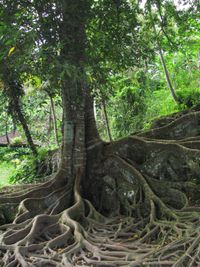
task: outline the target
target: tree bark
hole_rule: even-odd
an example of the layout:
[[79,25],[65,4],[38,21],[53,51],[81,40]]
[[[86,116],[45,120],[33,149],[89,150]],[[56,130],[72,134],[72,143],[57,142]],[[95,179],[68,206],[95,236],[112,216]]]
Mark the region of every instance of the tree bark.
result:
[[8,113],[7,111],[6,118],[6,127],[5,131],[6,135],[6,139],[9,146],[10,144],[10,140],[8,134]]
[[90,89],[87,90],[86,101],[85,117],[86,131],[86,147],[95,146],[95,145],[100,143],[101,142],[99,134],[97,129],[95,116],[94,109],[94,102],[92,97],[90,94]]
[[50,100],[52,114],[53,124],[54,129],[54,133],[56,144],[59,148],[58,132],[57,121],[56,116],[55,107],[53,99],[54,98],[50,95],[49,94]]
[[[79,106],[69,97],[68,90],[71,91],[68,87],[66,83],[63,86],[62,90],[63,112],[63,120],[64,126],[63,137],[62,152],[62,156],[61,167],[66,170],[67,175],[70,179],[75,177],[78,169],[80,168],[84,169],[85,165],[86,156],[85,155],[85,114],[84,107],[85,109],[84,97]],[[75,89],[74,88],[75,84],[71,84],[71,88]],[[81,87],[79,89],[81,92]],[[67,82],[70,84],[70,81]]]
[[48,125],[48,129],[47,134],[50,135],[51,134],[52,126],[52,112],[51,105],[49,109],[49,114]]
[[112,137],[110,128],[109,123],[107,111],[105,101],[102,97],[102,103],[103,111],[105,119],[107,132],[110,143],[112,141]]
[[175,102],[179,104],[180,102],[173,87],[170,77],[166,64],[164,58],[162,50],[159,46],[158,49],[159,49],[159,53],[160,59],[162,64],[166,79],[167,83],[173,98]]
[[26,119],[22,111],[20,103],[20,99],[23,94],[23,90],[22,86],[18,73],[14,71],[4,62],[5,64],[3,65],[2,72],[2,80],[4,84],[4,92],[7,98],[8,98],[9,108],[8,106],[9,111],[13,118],[13,121],[18,120],[21,124],[25,134],[27,141],[28,145],[29,143],[30,148],[35,156],[38,154],[31,135]]
[[[77,173],[81,168],[83,173],[86,166],[86,129],[85,125],[86,111],[86,97],[88,88],[86,87],[85,63],[85,47],[86,43],[85,28],[86,23],[90,6],[90,1],[76,0],[69,0],[68,2],[62,1],[63,19],[62,31],[60,33],[60,38],[64,44],[61,53],[62,62],[63,66],[70,65],[70,73],[65,71],[63,68],[65,75],[61,82],[62,86],[63,118],[64,129],[63,132],[62,157],[61,162],[61,168],[65,170],[68,179],[72,181],[76,178]],[[68,19],[70,15],[71,20]]]
[[37,150],[33,141],[29,128],[24,115],[22,111],[19,103],[16,103],[16,108],[15,106],[17,115],[19,121],[22,126],[23,129],[28,143],[30,148],[35,156],[37,156]]

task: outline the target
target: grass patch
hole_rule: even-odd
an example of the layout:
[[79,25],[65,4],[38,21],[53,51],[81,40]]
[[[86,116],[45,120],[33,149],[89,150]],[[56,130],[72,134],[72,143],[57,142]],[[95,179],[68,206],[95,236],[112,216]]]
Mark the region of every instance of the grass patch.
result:
[[15,166],[14,168],[13,164],[6,162],[0,162],[0,187],[4,187],[3,186],[9,185],[9,179],[11,175],[15,172]]

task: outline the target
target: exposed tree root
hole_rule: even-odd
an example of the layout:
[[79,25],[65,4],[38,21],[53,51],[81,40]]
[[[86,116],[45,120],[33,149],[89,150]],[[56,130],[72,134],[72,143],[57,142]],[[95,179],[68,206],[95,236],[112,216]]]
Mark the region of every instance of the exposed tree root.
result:
[[[16,191],[5,190],[0,196],[2,222],[0,240],[1,261],[0,266],[13,267],[46,266],[46,267],[57,266],[64,267],[69,266],[107,266],[112,267],[116,266],[191,267],[200,266],[200,201],[199,197],[200,185],[200,112],[196,111],[166,121],[170,124],[109,144],[105,144],[102,153],[104,155],[103,159],[95,169],[88,164],[87,181],[80,169],[74,184],[69,183],[64,171],[60,170],[47,183],[20,188]],[[12,207],[10,219],[6,214],[8,207]],[[91,153],[87,158],[92,158]]]

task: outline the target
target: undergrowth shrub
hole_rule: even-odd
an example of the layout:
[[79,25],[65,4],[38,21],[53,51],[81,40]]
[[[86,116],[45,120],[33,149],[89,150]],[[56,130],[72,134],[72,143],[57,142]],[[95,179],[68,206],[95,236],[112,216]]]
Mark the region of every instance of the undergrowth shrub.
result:
[[22,148],[10,147],[0,147],[0,173],[1,171],[1,165],[5,170],[5,166],[11,171],[8,171],[9,175],[5,180],[11,184],[18,183],[32,183],[42,181],[44,181],[45,177],[49,175],[54,171],[56,171],[56,166],[52,167],[52,158],[56,161],[56,165],[58,163],[60,155],[58,150],[53,148],[50,150],[47,148],[38,148],[38,157],[33,156],[33,155],[29,148],[25,148],[21,147]]
[[179,98],[180,99],[182,104],[182,108],[189,107],[191,107],[200,103],[200,90],[197,88],[192,89],[192,91],[190,88],[182,90],[177,90],[177,94]]
[[14,138],[11,140],[11,145],[22,145],[23,143],[23,138],[20,136],[18,136]]
[[19,163],[17,164],[16,165],[16,170],[13,175],[9,178],[10,183],[30,183],[37,182],[41,180],[42,180],[43,174],[43,173],[38,171],[41,167],[41,166],[44,162],[48,151],[47,149],[41,148],[42,149],[38,149],[38,155],[39,156],[35,157],[31,154],[27,155],[26,156],[21,158]]

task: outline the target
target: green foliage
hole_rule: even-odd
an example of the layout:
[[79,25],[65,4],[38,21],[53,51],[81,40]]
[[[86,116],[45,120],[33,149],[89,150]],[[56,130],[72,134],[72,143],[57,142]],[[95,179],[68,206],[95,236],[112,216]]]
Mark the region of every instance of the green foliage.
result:
[[[182,53],[165,53],[166,59],[166,63],[174,85],[176,89],[176,93],[182,103],[179,105],[174,101],[167,86],[161,64],[157,56],[154,61],[146,66],[146,72],[142,71],[145,68],[130,70],[122,75],[111,76],[110,81],[110,90],[105,86],[107,94],[107,109],[109,116],[110,126],[113,138],[116,139],[141,130],[150,127],[152,121],[161,116],[165,116],[200,103],[200,88],[198,66],[198,53],[195,49],[186,56]],[[104,125],[100,123],[102,120],[100,111],[97,114],[98,122],[103,138],[107,139]]]
[[10,183],[10,178],[15,175],[16,175],[17,170],[17,166],[20,165],[23,159],[30,155],[30,150],[26,148],[17,148],[1,147],[0,150],[0,186],[4,186]]
[[48,152],[48,150],[43,148],[38,150],[38,155],[39,156],[35,157],[31,154],[27,155],[24,157],[19,158],[18,161],[14,160],[13,163],[15,164],[16,170],[13,175],[11,175],[9,179],[10,183],[31,183],[39,181],[41,181],[42,177],[42,174],[38,174],[38,169],[45,159]]
[[[55,145],[55,138],[54,134],[52,116],[50,104],[50,99],[48,95],[42,86],[40,88],[36,87],[32,84],[31,85],[27,83],[25,90],[25,95],[23,99],[23,105],[27,115],[27,120],[30,127],[33,138],[35,140],[40,144],[50,147]],[[61,143],[62,133],[61,134],[62,114],[61,97],[56,95],[53,99],[56,111],[56,120],[58,128],[58,134],[60,143]]]
[[[34,182],[34,181],[36,178],[36,174],[35,170],[36,166],[35,164],[36,162],[33,158],[29,157],[22,159],[19,164],[16,164],[16,170],[14,174],[10,176],[9,181],[11,183],[29,183]],[[16,161],[12,162],[15,163]]]
[[14,138],[11,140],[11,145],[22,145],[23,143],[23,138],[20,136],[18,136]]
[[21,159],[26,156],[30,154],[30,150],[27,148],[15,148],[5,147],[1,147],[0,150],[0,156],[1,162],[9,162],[16,159]]
[[124,136],[125,136],[134,131],[137,131],[141,129],[143,125],[143,115],[145,112],[146,107],[144,101],[146,92],[144,87],[144,83],[140,82],[141,75],[144,75],[139,71],[127,76],[121,76],[113,77],[112,83],[111,81],[113,93],[110,97],[108,101],[109,106],[108,111],[109,117],[111,118],[110,123],[111,128],[112,132],[114,138],[118,138]]
[[0,148],[0,170],[1,176],[2,178],[0,182],[0,186],[4,184],[13,183],[30,183],[38,181],[41,181],[43,173],[39,173],[38,171],[44,161],[45,160],[48,153],[48,150],[44,148],[39,149],[38,152],[39,152],[37,157],[34,157],[31,152],[30,149],[26,148],[10,148],[4,147],[6,148]]
[[2,162],[1,160],[0,165],[0,187],[1,187],[5,186],[9,184],[9,177],[15,172],[15,168],[12,163],[6,162]]
[[183,108],[186,107],[192,107],[192,106],[200,104],[200,90],[199,88],[195,88],[193,89],[189,88],[184,90],[179,90],[178,89],[177,94],[179,97],[181,99]]
[[143,128],[148,129],[151,125],[152,121],[160,117],[168,115],[178,111],[181,109],[173,99],[168,89],[166,88],[162,88],[162,89],[154,91],[148,94],[146,98],[146,102],[145,102],[147,107],[146,112],[143,116],[143,120],[144,124],[143,123]]

